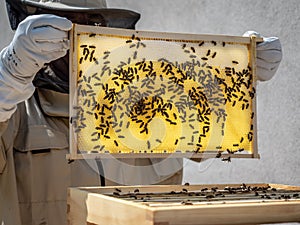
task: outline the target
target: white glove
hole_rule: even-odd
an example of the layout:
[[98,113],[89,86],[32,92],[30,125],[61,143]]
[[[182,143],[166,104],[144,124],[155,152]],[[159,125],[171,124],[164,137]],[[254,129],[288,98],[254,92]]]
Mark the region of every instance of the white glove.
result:
[[10,118],[11,114],[16,110],[16,104],[29,98],[34,93],[34,86],[32,85],[32,81],[36,73],[47,63],[62,57],[66,54],[69,47],[68,32],[72,27],[72,22],[66,19],[52,15],[33,15],[35,16],[30,16],[20,23],[16,31],[13,39],[9,46],[3,49],[0,54],[0,121],[4,121]]
[[271,79],[275,74],[277,70],[282,59],[282,50],[280,40],[276,37],[262,37],[258,32],[252,31],[248,31],[242,36],[247,36],[256,35],[257,37],[261,37],[263,38],[263,42],[257,44],[257,59],[256,57],[257,63],[257,76],[258,80],[262,81],[266,81]]

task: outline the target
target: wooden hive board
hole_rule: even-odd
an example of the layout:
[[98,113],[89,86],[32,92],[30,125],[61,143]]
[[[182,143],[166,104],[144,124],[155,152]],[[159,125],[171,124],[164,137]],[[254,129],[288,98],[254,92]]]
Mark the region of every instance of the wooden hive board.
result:
[[151,32],[90,26],[74,25],[71,38],[72,44],[70,54],[70,106],[71,124],[70,135],[71,151],[69,157],[73,159],[81,158],[112,157],[124,158],[129,157],[139,158],[148,157],[182,157],[207,158],[225,156],[249,158],[258,158],[256,138],[256,74],[256,43],[263,39],[252,37]]
[[172,185],[138,186],[98,187],[76,188],[70,188],[68,198],[68,215],[69,225],[81,225],[85,224],[94,225],[173,225],[228,224],[254,224],[269,223],[292,222],[300,222],[300,187],[275,184],[223,184],[219,185]]

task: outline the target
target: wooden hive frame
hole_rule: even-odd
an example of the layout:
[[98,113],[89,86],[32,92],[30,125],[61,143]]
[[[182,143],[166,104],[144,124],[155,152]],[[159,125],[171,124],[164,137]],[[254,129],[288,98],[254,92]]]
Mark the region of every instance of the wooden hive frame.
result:
[[[246,188],[252,187],[252,191],[246,192],[238,196],[234,193],[228,194],[229,187],[233,190],[246,184],[220,184],[221,185],[171,185],[137,186],[103,187],[69,188],[68,206],[68,215],[69,225],[80,225],[85,224],[96,225],[100,224],[113,225],[178,225],[186,224],[187,225],[214,224],[258,224],[267,223],[300,222],[300,187],[275,184],[247,184]],[[188,204],[181,202],[172,202],[172,198],[175,198],[183,192],[186,193],[185,199],[194,198],[189,193],[209,193],[217,188],[219,192],[226,190],[226,197],[214,198],[203,197],[201,202],[194,201]],[[136,194],[138,189],[140,195],[149,196],[149,200],[145,201],[130,200],[119,198],[124,193]],[[150,198],[156,195],[161,195],[167,192],[172,193],[170,199],[164,197],[152,199]],[[261,198],[268,195],[273,197],[267,198]],[[244,199],[241,196],[246,195]]]
[[[257,147],[256,126],[256,97],[254,93],[256,85],[256,43],[263,40],[254,36],[250,37],[229,36],[221,35],[206,35],[190,34],[166,33],[139,31],[109,28],[85,26],[75,24],[71,33],[70,66],[70,115],[71,119],[70,134],[70,153],[67,157],[70,159],[107,158],[149,158],[153,157],[158,158],[163,157],[184,158],[212,158],[217,157],[229,161],[231,157],[242,158],[259,158]],[[79,99],[81,86],[78,81],[87,83],[82,77],[89,79],[96,74],[87,74],[92,72],[88,69],[99,65],[99,56],[96,56],[95,47],[90,44],[92,43],[96,44],[100,42],[96,37],[107,38],[117,38],[122,39],[124,43],[131,44],[136,48],[143,45],[143,40],[147,41],[173,43],[173,42],[180,43],[183,49],[187,44],[190,50],[184,50],[191,52],[190,58],[195,51],[194,47],[189,47],[195,45],[200,46],[204,44],[213,46],[238,45],[243,45],[247,46],[249,58],[248,66],[251,70],[252,79],[251,84],[253,91],[251,99],[251,128],[248,134],[250,149],[234,147],[239,145],[234,143],[232,148],[218,146],[212,147],[208,147],[202,150],[202,146],[200,141],[193,143],[193,149],[184,149],[185,147],[178,148],[176,151],[160,149],[154,152],[150,151],[150,141],[144,142],[147,147],[142,147],[136,152],[134,148],[129,150],[124,147],[120,148],[120,141],[113,141],[111,146],[106,149],[102,144],[96,144],[92,147],[86,147],[86,149],[80,149],[78,136],[82,131],[81,127],[86,126],[78,120],[79,114],[79,108],[87,104],[87,101],[83,101]],[[91,131],[89,135],[81,134],[81,140],[86,139],[93,139]],[[102,61],[101,70],[103,74],[107,68],[104,64],[109,61]],[[107,51],[102,50],[102,59],[108,57]],[[240,143],[247,138],[247,134],[241,134]],[[209,51],[205,54],[210,55],[211,59],[217,54]],[[136,50],[130,59],[135,59],[138,51]],[[217,138],[214,137],[207,140],[209,146],[210,141]],[[83,72],[82,65],[86,65],[87,69]],[[95,112],[88,112],[94,117]],[[100,116],[95,115],[99,121]],[[188,134],[189,139],[193,134]],[[228,56],[232,53],[228,50]],[[203,57],[200,60],[208,60]],[[232,63],[239,63],[232,60]],[[102,131],[101,138],[104,136]],[[176,138],[175,145],[178,140]],[[130,144],[134,144],[133,140]],[[85,36],[85,39],[80,39]],[[116,146],[112,147],[113,143]],[[94,110],[96,106],[94,103]],[[208,126],[213,127],[213,125]]]

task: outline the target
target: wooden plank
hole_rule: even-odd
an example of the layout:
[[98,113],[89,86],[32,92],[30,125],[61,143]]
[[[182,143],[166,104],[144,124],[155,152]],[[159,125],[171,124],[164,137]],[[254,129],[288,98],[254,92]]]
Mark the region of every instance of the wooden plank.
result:
[[[251,54],[250,63],[252,69],[252,73],[254,80],[252,85],[253,85],[254,90],[255,90],[257,82],[257,67],[256,63],[257,51],[256,53],[257,38],[259,38],[254,35],[253,34],[250,38],[250,50]],[[254,114],[254,117],[252,121],[253,127],[253,133],[256,137],[257,131],[257,102],[256,104],[257,98],[255,94],[254,97],[252,100],[252,110]],[[260,157],[258,153],[258,142],[257,138],[254,138],[253,141],[254,148],[253,152],[253,156],[254,158],[258,158]]]
[[[212,188],[217,187],[221,189],[241,187],[241,184],[212,184],[210,185],[160,185],[138,186],[96,187],[70,188],[68,201],[69,207],[69,225],[85,224],[85,218],[89,225],[108,224],[121,225],[180,225],[185,224],[189,225],[212,224],[250,224],[292,222],[300,221],[300,199],[269,199],[253,200],[249,199],[244,201],[238,200],[222,202],[223,201],[207,201],[207,203],[192,205],[168,204],[154,205],[129,201],[106,195],[113,193],[117,188],[119,193],[125,193],[127,192],[134,193],[137,189],[139,193],[161,193],[173,191],[181,192],[185,188],[188,192],[195,191],[205,188]],[[260,190],[266,190],[266,188],[273,188],[272,191],[280,193],[287,192],[289,193],[300,192],[300,187],[287,185],[257,183],[259,184],[242,184],[243,187],[263,188]]]
[[[69,212],[69,225],[85,224],[87,222],[94,224],[103,224],[107,225],[111,224],[118,225],[123,225],[127,224],[134,225],[153,225],[153,219],[149,210],[146,206],[142,206],[136,207],[134,203],[129,202],[125,202],[116,198],[96,194],[74,188],[70,188],[69,201],[70,208]],[[81,204],[77,203],[81,202]]]
[[[70,81],[76,79],[78,73],[77,68],[77,51],[75,51],[75,47],[77,46],[77,37],[76,39],[75,35],[77,32],[77,28],[74,24],[73,27],[72,32],[68,32],[70,33],[70,44],[69,65],[69,79]],[[69,136],[70,134],[69,141],[70,145],[69,150],[70,148],[70,153],[67,157],[67,159],[71,160],[75,159],[77,155],[77,138],[74,131],[69,131]],[[76,82],[69,82],[70,95],[70,99],[72,99],[72,101],[77,102],[76,86]],[[73,119],[76,115],[73,106],[73,104],[69,104],[69,106],[70,130],[73,129]]]
[[188,225],[197,224],[201,225],[220,224],[247,224],[251,223],[255,224],[268,223],[274,223],[287,222],[300,221],[300,206],[299,202],[266,203],[252,204],[243,205],[245,204],[229,205],[210,205],[203,207],[197,207],[189,206],[183,209],[182,207],[162,208],[157,209],[154,213],[155,220],[160,221],[168,221],[170,225],[175,225],[184,224]]
[[[89,215],[88,213],[87,221],[92,222],[104,224],[125,225],[123,224],[138,225],[153,225],[153,217],[152,213],[150,209],[144,206],[136,207],[136,205],[131,202],[123,202],[122,200],[106,196],[94,194],[89,194],[87,199],[88,209]],[[101,214],[98,213],[101,212]]]
[[[120,189],[122,193],[132,192],[133,193],[137,188],[140,192],[147,193],[157,193],[162,192],[175,191],[177,192],[182,191],[183,188],[188,190],[189,191],[195,191],[200,190],[204,188],[206,188],[210,189],[214,187],[218,187],[219,189],[223,189],[229,186],[235,188],[239,187],[243,184],[205,184],[201,185],[146,185],[124,186],[107,186],[102,188],[100,187],[78,187],[78,189],[85,191],[91,192],[92,193],[105,194],[114,192],[116,188]],[[269,184],[265,183],[252,183],[250,184],[246,184],[247,186],[251,185],[252,186],[265,188],[269,186]],[[289,188],[293,188],[296,190],[300,190],[300,187],[296,186],[282,186],[285,187]],[[278,185],[275,187],[283,187],[281,186],[283,185]]]
[[[242,184],[206,184],[204,185],[147,185],[125,186],[109,186],[101,188],[97,187],[81,187],[78,189],[92,193],[101,194],[110,194],[116,191],[116,187],[120,193],[120,194],[125,193],[132,193],[136,192],[145,193],[166,193],[172,191],[177,192],[181,192],[185,189],[188,192],[193,192],[205,189],[211,190],[216,187],[219,190],[224,190],[227,188],[239,188]],[[296,191],[300,192],[300,186],[284,185],[277,184],[257,183],[252,183],[250,184],[243,184],[247,187],[253,187],[265,189],[269,187],[274,188],[279,192],[284,190],[289,191]]]
[[270,183],[269,185],[272,187],[276,188],[277,189],[282,189],[294,191],[300,191],[300,187],[298,186],[291,185],[277,184]]
[[68,221],[68,225],[81,225],[86,224],[86,220],[88,212],[87,211],[87,207],[86,200],[87,192],[83,191],[79,191],[75,188],[69,188],[68,191],[67,206],[68,204],[68,218],[67,216]]
[[[145,31],[141,30],[135,31],[126,29],[114,28],[99,27],[82,25],[76,24],[77,31],[81,33],[86,33],[90,34],[95,33],[97,34],[100,33],[104,35],[109,35],[120,36],[120,31],[121,29],[124,36],[130,36],[133,34],[135,34],[142,38],[148,38],[161,40],[162,39],[166,39],[171,41],[178,40],[185,40],[185,42],[200,41],[198,40],[209,41],[213,40],[216,41],[221,41],[237,43],[244,44],[250,44],[250,39],[247,37],[236,36],[230,35],[224,35],[216,34],[218,35],[202,34],[181,33],[171,32],[165,32]],[[261,42],[264,40],[261,38],[257,38],[256,41]]]
[[[96,153],[90,152],[92,153],[86,153],[82,152],[79,154],[73,155],[69,154],[68,153],[67,158],[72,159],[91,159],[112,158],[163,158],[185,158],[194,159],[201,158],[205,159],[210,158],[214,158],[216,157],[216,153]],[[220,159],[231,157],[232,158],[260,158],[259,154],[231,154],[223,153],[225,154],[221,154]]]

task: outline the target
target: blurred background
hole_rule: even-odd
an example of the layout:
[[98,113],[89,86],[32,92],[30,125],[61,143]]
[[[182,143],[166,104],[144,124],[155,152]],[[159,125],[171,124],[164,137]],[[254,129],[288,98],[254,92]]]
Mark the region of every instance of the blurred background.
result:
[[300,185],[300,62],[300,43],[298,39],[300,35],[300,0],[272,0],[268,1],[254,0],[175,0],[153,0],[149,1],[133,0],[107,0],[109,7],[126,8],[141,13],[141,18],[137,25],[137,29],[144,30],[206,34],[243,35],[244,31],[253,30],[258,32],[265,36],[276,36],[280,38],[283,50],[283,59],[275,77],[269,81],[258,83],[257,92],[258,138],[258,148],[261,159],[232,159],[231,163],[223,162],[219,159],[212,159],[197,163],[185,159],[184,181],[192,184],[221,183],[238,183],[242,182],[249,183],[261,182],[285,184]]
[[[300,0],[272,0],[268,1],[254,0],[184,0],[107,0],[109,8],[125,8],[141,13],[141,18],[136,28],[142,30],[188,33],[209,34],[242,35],[245,31],[252,30],[259,32],[264,36],[276,36],[280,38],[283,49],[283,59],[276,75],[271,81],[258,83],[257,92],[258,138],[258,148],[261,159],[232,159],[231,163],[223,162],[219,159],[211,159],[201,163],[196,163],[185,159],[184,181],[191,184],[222,183],[259,183],[263,182],[296,185],[300,185],[300,62],[300,40],[300,4]],[[0,25],[1,29],[0,44],[1,49],[9,43],[13,34],[9,27],[5,7],[5,0],[0,0]]]

